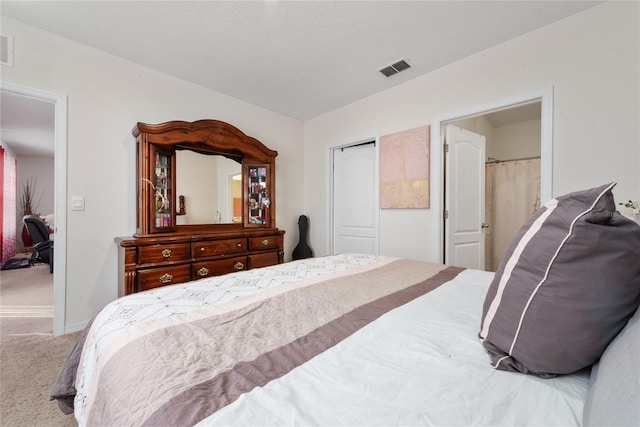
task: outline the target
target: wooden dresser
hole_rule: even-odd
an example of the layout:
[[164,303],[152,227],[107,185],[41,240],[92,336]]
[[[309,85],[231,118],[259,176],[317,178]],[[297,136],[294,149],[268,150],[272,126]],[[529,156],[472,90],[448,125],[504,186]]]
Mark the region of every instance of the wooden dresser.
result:
[[[132,237],[115,237],[119,252],[118,261],[119,294],[124,295],[159,287],[248,269],[273,265],[284,261],[283,231],[275,227],[275,159],[277,152],[269,149],[256,139],[246,135],[232,125],[214,120],[202,120],[194,122],[173,121],[156,125],[138,123],[133,130],[137,146],[137,231]],[[179,155],[186,150],[187,155]]]
[[140,239],[134,238],[116,238],[119,248],[119,282],[123,288],[121,292],[128,294],[170,284],[174,284],[239,271],[282,263],[284,255],[283,246],[283,231],[269,231],[251,230],[247,231],[210,234],[169,236]]

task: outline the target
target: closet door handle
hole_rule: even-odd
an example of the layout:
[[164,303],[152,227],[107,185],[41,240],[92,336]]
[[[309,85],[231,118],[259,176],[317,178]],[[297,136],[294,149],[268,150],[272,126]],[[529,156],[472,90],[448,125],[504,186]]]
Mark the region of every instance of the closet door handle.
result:
[[483,223],[481,225],[481,229],[482,227],[484,229],[489,228],[489,224]]

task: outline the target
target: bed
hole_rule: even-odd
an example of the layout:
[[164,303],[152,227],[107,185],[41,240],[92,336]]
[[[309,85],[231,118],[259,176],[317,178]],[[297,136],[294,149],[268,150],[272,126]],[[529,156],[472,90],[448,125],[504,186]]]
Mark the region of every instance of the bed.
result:
[[[492,314],[495,298],[505,275],[517,276],[521,261],[510,267],[508,261],[495,273],[406,259],[362,254],[344,254],[308,259],[150,290],[120,298],[104,308],[84,331],[53,388],[52,395],[65,413],[73,412],[80,426],[287,425],[413,425],[454,426],[483,425],[510,426],[637,425],[640,421],[638,397],[640,321],[634,313],[640,300],[640,271],[636,268],[624,287],[634,291],[635,295],[616,321],[617,329],[607,339],[595,360],[569,373],[534,372],[530,364],[523,370],[516,352],[511,352],[515,362],[506,364],[493,348],[500,343],[484,330],[489,317],[500,320],[500,309]],[[622,221],[627,234],[631,229],[633,249],[630,260],[640,261],[640,226]],[[563,260],[558,250],[550,258],[555,266]],[[520,237],[510,250],[520,258],[525,256],[517,250]],[[511,297],[502,293],[502,304]],[[562,247],[570,245],[564,237]]]

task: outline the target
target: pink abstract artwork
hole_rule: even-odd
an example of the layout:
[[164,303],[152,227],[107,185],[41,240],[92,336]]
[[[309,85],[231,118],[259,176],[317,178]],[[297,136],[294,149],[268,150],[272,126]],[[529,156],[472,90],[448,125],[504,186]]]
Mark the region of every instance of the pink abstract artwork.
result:
[[380,137],[380,209],[391,209],[412,208],[417,209],[430,207],[429,157],[430,129],[429,125],[408,130]]

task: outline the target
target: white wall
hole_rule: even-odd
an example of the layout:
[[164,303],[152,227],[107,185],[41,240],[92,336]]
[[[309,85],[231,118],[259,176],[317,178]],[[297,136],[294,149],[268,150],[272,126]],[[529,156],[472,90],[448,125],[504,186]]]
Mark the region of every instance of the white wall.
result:
[[528,157],[536,157],[541,155],[541,119],[527,120],[495,127],[486,119],[486,116],[477,116],[475,117],[462,119],[448,123],[450,124],[470,131],[485,136],[486,148],[486,159],[491,158],[501,160],[517,159]]
[[[553,87],[554,99],[552,192],[557,195],[614,181],[618,182],[615,193],[619,199],[640,198],[639,61],[639,4],[635,2],[608,2],[478,53],[400,85],[305,122],[305,211],[316,226],[310,240],[316,255],[324,255],[329,251],[328,240],[329,221],[327,208],[328,192],[328,147],[362,140],[368,137],[387,134],[427,124],[434,126],[440,118],[462,111]],[[441,195],[441,153],[439,142],[432,139],[432,168],[431,210],[380,210],[380,254],[433,261],[441,260],[440,229]]]
[[297,220],[302,204],[302,146],[303,128],[301,122],[152,70],[9,19],[2,16],[2,33],[14,37],[14,68],[2,67],[2,79],[6,82],[68,96],[68,197],[85,196],[85,211],[68,211],[67,229],[57,231],[66,234],[68,244],[66,256],[66,330],[78,329],[107,303],[117,297],[117,249],[113,239],[117,236],[129,236],[135,232],[135,145],[131,130],[136,122],[159,123],[174,120],[216,119],[228,122],[280,153],[276,160],[277,182],[277,226],[285,231],[285,250],[289,258],[296,241]]
[[492,148],[491,156],[497,159],[502,160],[514,159],[530,157],[536,157],[541,155],[541,120],[528,120],[494,128]]

